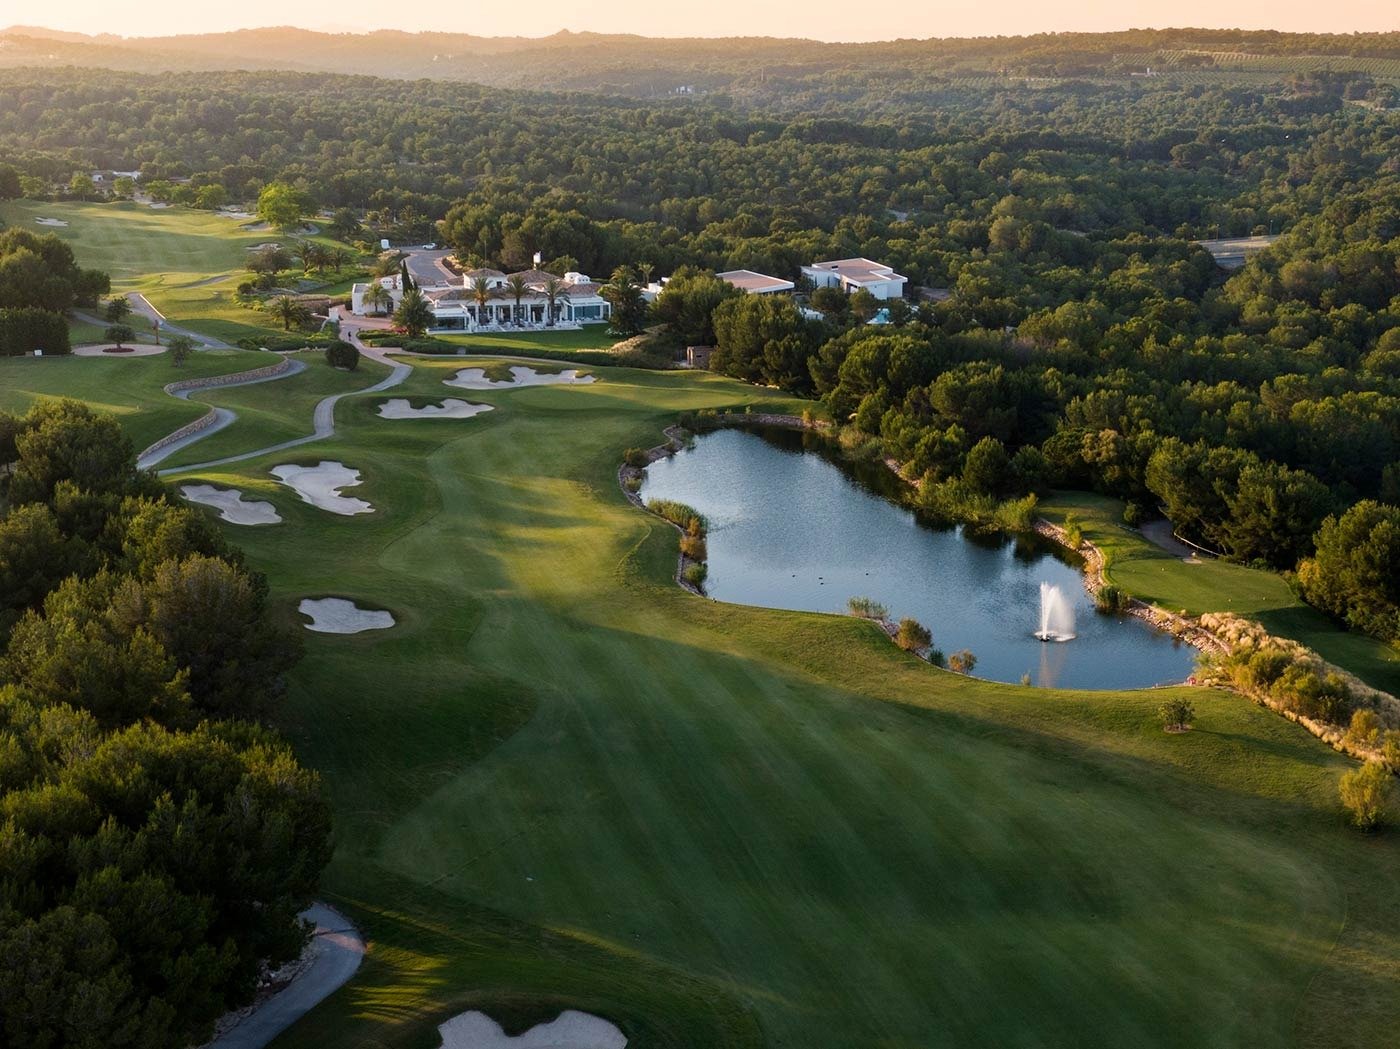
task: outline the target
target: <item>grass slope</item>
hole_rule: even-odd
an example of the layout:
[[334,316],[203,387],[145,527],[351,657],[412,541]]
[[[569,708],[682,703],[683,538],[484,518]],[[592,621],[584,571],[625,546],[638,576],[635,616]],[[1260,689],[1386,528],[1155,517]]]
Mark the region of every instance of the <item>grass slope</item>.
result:
[[[1349,1046],[1387,1041],[1400,1017],[1400,841],[1351,833],[1336,810],[1336,778],[1348,762],[1297,727],[1230,694],[1193,690],[1198,730],[1167,736],[1155,713],[1162,693],[1068,693],[995,685],[937,671],[898,652],[867,622],[718,604],[674,587],[675,532],[624,501],[614,479],[620,450],[651,443],[680,410],[756,402],[766,393],[705,374],[612,370],[593,386],[471,392],[498,409],[467,421],[383,421],[373,413],[380,396],[342,401],[336,439],[202,476],[254,490],[278,504],[283,525],[229,531],[267,577],[289,622],[300,597],[338,594],[396,612],[395,630],[352,637],[310,635],[281,719],[307,761],[323,770],[336,812],[336,853],[323,888],[368,931],[371,951],[355,979],[276,1042],[276,1047],[436,1047],[435,1025],[463,1009],[483,1007],[518,1028],[572,1005],[614,1018],[637,1046],[929,1049],[938,1046]],[[342,519],[308,507],[270,480],[270,466],[328,458],[359,468],[376,514]],[[276,437],[277,405],[305,410],[298,394],[276,383],[259,388],[262,412],[235,423],[249,444]],[[399,395],[440,398],[460,361],[420,361]]]
[[1299,641],[1378,688],[1400,695],[1400,649],[1346,630],[1301,601],[1278,574],[1213,559],[1189,564],[1152,544],[1139,533],[1122,525],[1122,502],[1087,492],[1059,493],[1040,506],[1047,518],[1061,522],[1067,512],[1078,513],[1085,538],[1105,552],[1108,578],[1131,593],[1163,607],[1195,615],[1205,612],[1229,612],[1257,619],[1275,634]]
[[178,380],[236,373],[266,366],[276,360],[268,354],[243,350],[211,351],[193,353],[182,367],[175,368],[168,356],[91,358],[69,356],[38,358],[0,358],[0,410],[21,414],[40,398],[72,397],[117,415],[137,452],[175,429],[204,415],[208,408],[193,402],[177,400],[162,393],[164,385]]

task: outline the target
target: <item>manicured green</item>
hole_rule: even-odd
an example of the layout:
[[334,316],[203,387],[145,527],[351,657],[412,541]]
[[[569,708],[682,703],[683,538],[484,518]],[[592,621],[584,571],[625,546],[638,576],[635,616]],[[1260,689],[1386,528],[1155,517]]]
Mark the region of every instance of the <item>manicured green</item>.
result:
[[1121,501],[1085,492],[1059,493],[1041,504],[1040,509],[1049,520],[1062,521],[1067,512],[1077,513],[1085,538],[1105,552],[1107,578],[1133,595],[1162,607],[1194,615],[1206,612],[1230,612],[1259,620],[1270,632],[1301,642],[1376,687],[1400,695],[1400,648],[1342,629],[1329,618],[1302,602],[1279,574],[1217,560],[1202,560],[1189,563],[1163,550],[1123,524]]
[[0,410],[18,413],[42,397],[72,397],[117,415],[138,452],[158,438],[204,414],[208,408],[192,402],[178,400],[163,393],[163,386],[174,381],[247,371],[275,363],[275,358],[265,353],[238,350],[194,352],[182,367],[175,367],[168,355],[141,357],[96,357],[0,358]]
[[[704,374],[601,369],[595,385],[461,392],[440,382],[467,361],[417,361],[410,381],[392,393],[341,401],[336,439],[197,475],[273,500],[285,521],[269,528],[230,528],[291,623],[300,597],[340,595],[396,613],[395,629],[344,638],[310,634],[280,719],[305,761],[323,771],[337,816],[337,851],[323,893],[364,927],[372,947],[355,979],[276,1042],[277,1049],[437,1047],[436,1025],[463,1009],[484,1008],[518,1028],[571,1005],[613,1018],[637,1046],[929,1049],[938,1046],[1350,1046],[1388,1042],[1400,1012],[1400,838],[1350,831],[1337,804],[1337,777],[1351,764],[1298,727],[1229,693],[1183,689],[1197,710],[1193,732],[1163,733],[1160,693],[1066,693],[992,684],[936,670],[900,652],[868,621],[716,604],[675,587],[675,530],[623,499],[615,475],[624,448],[650,446],[679,411],[738,404],[792,410],[767,392]],[[339,518],[304,504],[268,475],[272,465],[337,459],[360,471],[375,514]],[[276,439],[306,406],[295,386],[258,386],[259,412],[234,425],[248,445]],[[496,406],[471,420],[380,420],[374,409],[383,396],[462,397]]]

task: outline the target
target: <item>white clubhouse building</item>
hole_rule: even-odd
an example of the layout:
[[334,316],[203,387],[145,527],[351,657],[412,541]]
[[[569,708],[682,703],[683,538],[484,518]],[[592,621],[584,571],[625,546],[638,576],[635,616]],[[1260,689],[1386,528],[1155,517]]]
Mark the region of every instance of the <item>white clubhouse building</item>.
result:
[[[478,269],[464,273],[461,284],[445,284],[420,288],[434,315],[433,331],[469,331],[537,330],[548,328],[573,329],[586,324],[605,323],[611,318],[611,304],[599,294],[600,284],[575,271],[561,277],[537,269],[509,275],[495,269]],[[351,296],[351,311],[358,316],[393,313],[402,298],[401,277],[397,274],[377,280],[387,293],[389,302],[381,302],[377,310],[366,300],[371,284],[354,284]],[[518,301],[510,285],[516,277],[525,285]],[[478,302],[478,286],[488,293],[485,302]]]

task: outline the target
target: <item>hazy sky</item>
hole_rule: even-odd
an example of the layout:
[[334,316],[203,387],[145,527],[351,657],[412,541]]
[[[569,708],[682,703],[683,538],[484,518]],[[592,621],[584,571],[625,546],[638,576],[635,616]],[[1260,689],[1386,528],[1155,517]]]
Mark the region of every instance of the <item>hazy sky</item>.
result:
[[68,0],[54,8],[13,5],[4,0],[0,23],[23,22],[88,33],[109,32],[125,35],[158,35],[289,24],[315,29],[358,32],[381,28],[467,32],[479,35],[543,36],[561,29],[674,36],[768,35],[837,40],[866,40],[933,36],[1012,35],[1044,31],[1107,30],[1149,26],[1233,27],[1335,32],[1400,30],[1400,2],[1389,0],[1057,0],[911,0],[890,4],[855,5],[846,0],[804,0],[800,3],[763,0],[535,0],[521,5],[497,0],[456,0],[387,4],[380,0],[241,0],[237,3],[192,3],[187,0]]

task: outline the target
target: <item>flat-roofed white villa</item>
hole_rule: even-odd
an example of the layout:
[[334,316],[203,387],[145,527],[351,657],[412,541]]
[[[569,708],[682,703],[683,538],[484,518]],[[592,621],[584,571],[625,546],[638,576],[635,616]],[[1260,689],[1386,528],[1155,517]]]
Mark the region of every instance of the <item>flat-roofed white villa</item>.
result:
[[883,300],[903,298],[904,286],[908,278],[894,272],[892,268],[865,258],[854,258],[841,260],[818,262],[802,267],[802,274],[811,281],[814,287],[838,287],[849,294],[862,289]]
[[793,292],[795,286],[794,282],[745,269],[716,273],[718,278],[747,293],[761,295]]
[[[611,318],[611,304],[599,294],[601,284],[578,272],[568,272],[562,277],[535,269],[509,275],[495,269],[477,269],[464,273],[461,284],[446,284],[420,288],[434,315],[433,331],[473,331],[532,330],[551,328],[574,329],[586,324],[605,323]],[[376,281],[388,296],[374,304],[370,283],[354,284],[351,297],[351,311],[360,316],[392,313],[402,297],[401,277],[392,274]],[[525,286],[518,302],[511,286],[516,277]],[[483,301],[478,301],[478,286],[490,295]]]

